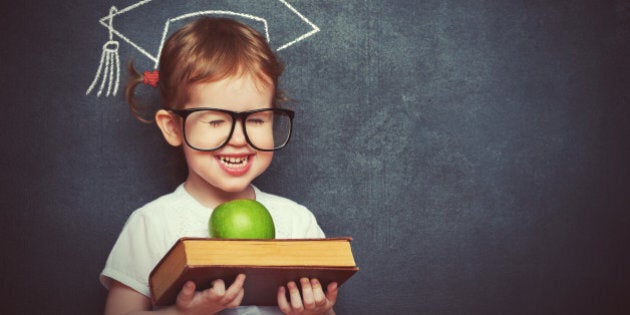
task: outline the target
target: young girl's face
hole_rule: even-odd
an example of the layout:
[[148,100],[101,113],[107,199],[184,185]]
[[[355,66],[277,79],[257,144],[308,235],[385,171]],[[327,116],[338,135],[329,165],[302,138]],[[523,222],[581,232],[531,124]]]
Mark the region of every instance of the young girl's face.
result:
[[[199,192],[202,191],[219,196],[232,195],[242,197],[253,180],[267,169],[273,159],[273,152],[259,151],[253,148],[247,143],[243,130],[242,121],[237,121],[232,135],[227,144],[218,150],[209,152],[198,151],[184,144],[184,150],[189,170],[189,174],[186,184],[187,189]],[[185,105],[186,109],[191,108],[208,107],[240,112],[272,107],[273,85],[263,83],[250,75],[230,77],[214,82],[193,84],[189,92],[189,102]]]

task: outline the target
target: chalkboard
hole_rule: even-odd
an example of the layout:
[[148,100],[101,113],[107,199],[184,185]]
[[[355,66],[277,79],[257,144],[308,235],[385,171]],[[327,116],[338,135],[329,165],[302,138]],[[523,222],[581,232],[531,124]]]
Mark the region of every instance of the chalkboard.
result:
[[[130,211],[174,189],[187,174],[179,150],[168,147],[154,125],[143,124],[133,118],[121,96],[127,65],[132,59],[140,70],[153,70],[162,37],[187,20],[187,14],[227,15],[250,24],[265,33],[287,67],[280,85],[294,101],[287,105],[296,111],[296,132],[288,148],[277,153],[270,169],[254,183],[263,190],[291,198],[312,210],[328,236],[351,236],[360,272],[342,287],[336,309],[339,314],[630,314],[630,139],[630,5],[626,0],[532,1],[330,1],[296,0],[241,1],[119,0],[97,1],[35,1],[2,2],[0,61],[1,125],[3,140],[0,227],[1,314],[101,314],[107,292],[97,280],[104,262]],[[143,95],[157,100],[154,89],[142,88]]]

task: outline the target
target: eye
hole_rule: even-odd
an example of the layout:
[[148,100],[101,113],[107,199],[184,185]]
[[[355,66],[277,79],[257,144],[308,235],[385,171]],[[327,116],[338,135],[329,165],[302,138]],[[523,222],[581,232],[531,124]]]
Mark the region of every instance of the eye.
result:
[[260,125],[265,123],[266,121],[262,119],[258,118],[248,118],[247,120],[247,124],[252,125]]
[[212,128],[217,128],[226,126],[231,124],[230,116],[225,113],[217,111],[211,110],[204,110],[202,111],[198,111],[189,117],[190,123],[195,124]]
[[250,125],[263,125],[269,122],[272,116],[272,112],[268,112],[264,111],[266,112],[261,112],[250,115],[247,119],[247,124]]
[[219,119],[215,120],[205,121],[204,123],[212,127],[219,127],[225,124],[227,122],[224,120],[217,120]]

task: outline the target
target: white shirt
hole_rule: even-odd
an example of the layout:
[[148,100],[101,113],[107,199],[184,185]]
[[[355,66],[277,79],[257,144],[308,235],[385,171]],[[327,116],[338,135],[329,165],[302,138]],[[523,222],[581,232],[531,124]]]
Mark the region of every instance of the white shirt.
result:
[[[128,219],[108,258],[105,266],[100,276],[101,283],[108,289],[113,279],[150,298],[150,292],[148,280],[150,272],[176,241],[183,237],[209,237],[208,223],[212,210],[202,205],[187,192],[182,184],[173,192],[158,198],[133,212]],[[314,216],[307,208],[288,199],[263,192],[254,187],[256,200],[262,203],[270,212],[274,222],[276,234],[276,238],[323,238],[324,234],[318,225]],[[238,309],[227,310],[220,314],[280,314],[277,307],[239,307]]]

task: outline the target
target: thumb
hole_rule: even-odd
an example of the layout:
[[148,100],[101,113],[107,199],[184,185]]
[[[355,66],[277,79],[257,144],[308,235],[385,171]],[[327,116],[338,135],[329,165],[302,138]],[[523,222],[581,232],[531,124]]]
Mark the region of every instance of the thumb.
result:
[[177,297],[176,305],[180,306],[184,306],[189,304],[193,299],[195,291],[195,286],[194,282],[190,281],[187,281],[182,288]]
[[338,292],[338,285],[336,282],[332,282],[327,286],[326,297],[329,302],[333,304],[335,303],[337,298]]

